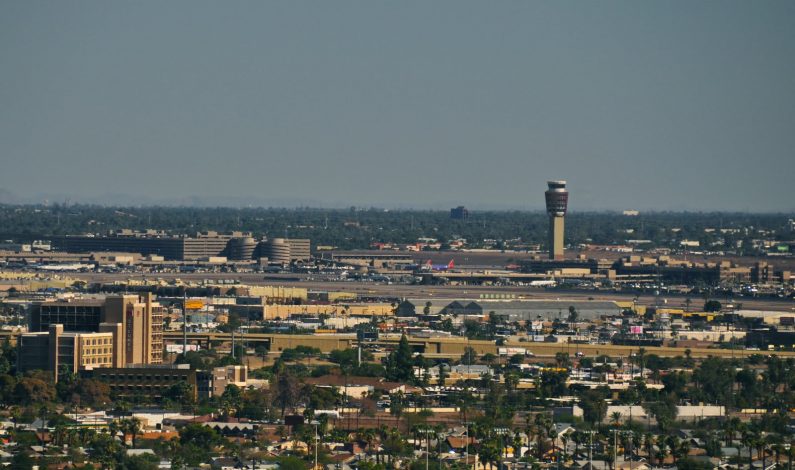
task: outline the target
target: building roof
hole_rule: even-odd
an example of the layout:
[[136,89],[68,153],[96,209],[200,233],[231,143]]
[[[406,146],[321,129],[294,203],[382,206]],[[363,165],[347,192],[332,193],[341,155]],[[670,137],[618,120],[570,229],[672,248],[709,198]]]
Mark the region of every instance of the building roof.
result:
[[368,377],[350,376],[346,377],[338,375],[326,375],[321,377],[307,378],[305,381],[306,384],[340,387],[369,386],[379,390],[393,390],[406,385],[398,382],[387,382],[380,378],[372,377]]

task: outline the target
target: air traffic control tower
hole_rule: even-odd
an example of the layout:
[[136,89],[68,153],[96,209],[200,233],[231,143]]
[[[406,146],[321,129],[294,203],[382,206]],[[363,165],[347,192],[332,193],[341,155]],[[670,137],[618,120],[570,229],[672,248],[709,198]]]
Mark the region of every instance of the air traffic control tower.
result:
[[549,234],[549,258],[555,260],[560,260],[564,259],[564,218],[566,214],[568,201],[568,192],[566,188],[566,181],[557,180],[559,181],[548,181],[548,189],[545,193],[546,205],[547,211],[550,219]]

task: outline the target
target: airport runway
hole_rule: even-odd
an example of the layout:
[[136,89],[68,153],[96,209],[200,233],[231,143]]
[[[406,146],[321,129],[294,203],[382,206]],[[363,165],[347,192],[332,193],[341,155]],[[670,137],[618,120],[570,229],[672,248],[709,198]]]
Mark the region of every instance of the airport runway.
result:
[[[513,295],[517,298],[547,300],[553,299],[627,301],[631,301],[637,296],[639,305],[665,305],[671,307],[682,307],[686,298],[691,297],[693,308],[697,308],[703,299],[700,295],[668,294],[657,297],[649,294],[638,294],[631,292],[615,292],[603,290],[548,289],[523,286],[448,286],[414,285],[351,281],[329,281],[305,280],[309,275],[267,275],[259,273],[165,273],[143,274],[108,273],[78,273],[73,276],[91,283],[149,279],[161,279],[168,282],[177,279],[187,282],[237,280],[241,283],[255,285],[275,285],[300,287],[318,291],[346,291],[368,296],[389,298],[454,299],[479,299],[483,295],[502,294]],[[742,309],[795,312],[795,301],[784,299],[739,297],[727,300],[742,304]],[[723,303],[727,302],[726,298],[716,298]]]

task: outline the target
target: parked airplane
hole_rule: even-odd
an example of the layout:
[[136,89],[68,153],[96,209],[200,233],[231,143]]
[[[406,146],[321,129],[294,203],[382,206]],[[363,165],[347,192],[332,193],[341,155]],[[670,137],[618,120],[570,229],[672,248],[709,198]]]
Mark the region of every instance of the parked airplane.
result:
[[81,271],[83,272],[94,269],[94,264],[87,264],[77,263],[75,264],[40,264],[32,266],[36,269],[44,271]]
[[447,265],[433,265],[431,260],[429,259],[426,263],[422,268],[422,270],[427,271],[446,271],[454,268],[454,260],[451,259]]

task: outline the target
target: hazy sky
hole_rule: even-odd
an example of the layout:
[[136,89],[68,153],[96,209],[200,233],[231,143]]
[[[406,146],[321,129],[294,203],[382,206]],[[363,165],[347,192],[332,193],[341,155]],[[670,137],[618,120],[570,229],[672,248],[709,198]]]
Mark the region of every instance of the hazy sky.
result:
[[504,207],[541,208],[546,179],[568,179],[571,192],[570,209],[657,209],[791,211],[795,204],[795,1],[500,1],[313,1],[153,1],[80,1],[0,1],[0,200],[31,200],[45,197],[98,202],[182,202],[335,206],[448,207],[459,202],[475,208]]

